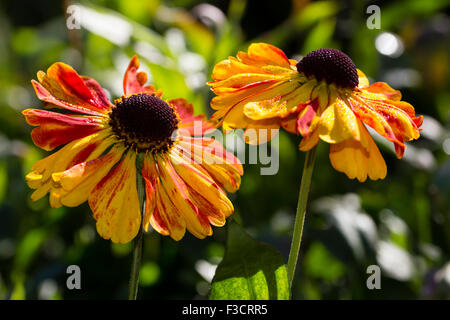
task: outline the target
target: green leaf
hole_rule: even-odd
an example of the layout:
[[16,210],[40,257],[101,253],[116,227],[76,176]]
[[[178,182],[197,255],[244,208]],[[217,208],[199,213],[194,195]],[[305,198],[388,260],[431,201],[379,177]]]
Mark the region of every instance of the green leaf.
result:
[[231,221],[228,226],[228,236],[226,252],[223,260],[219,265],[214,276],[210,293],[210,300],[265,300],[269,299],[288,300],[290,295],[286,266],[282,257],[275,249],[268,245],[254,240],[236,223]]

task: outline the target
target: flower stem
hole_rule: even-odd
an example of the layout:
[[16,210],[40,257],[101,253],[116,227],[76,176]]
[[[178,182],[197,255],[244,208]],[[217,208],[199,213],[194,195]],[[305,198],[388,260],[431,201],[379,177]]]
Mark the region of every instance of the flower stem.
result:
[[291,288],[294,276],[300,248],[305,218],[307,202],[311,183],[312,174],[314,166],[316,151],[316,147],[315,147],[306,153],[305,161],[303,170],[300,188],[297,208],[294,228],[290,251],[288,260],[287,269],[289,283]]
[[[133,241],[133,255],[131,268],[131,272],[129,286],[129,291],[128,300],[136,300],[138,291],[139,283],[139,275],[141,263],[142,253],[143,231],[141,226],[137,235]],[[142,175],[138,173],[137,182],[137,188],[139,201],[140,201],[141,212],[141,216],[144,210],[145,195]]]

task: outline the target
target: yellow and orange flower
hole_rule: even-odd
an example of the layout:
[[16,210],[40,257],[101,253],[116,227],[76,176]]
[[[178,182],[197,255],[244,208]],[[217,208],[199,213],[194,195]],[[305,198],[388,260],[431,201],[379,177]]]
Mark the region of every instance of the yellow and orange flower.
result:
[[[136,56],[131,60],[123,80],[124,96],[111,103],[102,87],[93,79],[78,75],[74,69],[63,63],[56,63],[48,68],[47,73],[40,71],[37,75],[39,82],[32,80],[32,84],[39,99],[45,102],[46,108],[64,108],[66,113],[37,109],[24,109],[23,114],[30,125],[36,126],[31,135],[35,144],[48,152],[62,146],[59,150],[34,164],[31,172],[26,177],[28,185],[35,190],[31,196],[32,200],[37,200],[49,193],[51,207],[78,206],[87,200],[92,210],[98,233],[103,237],[117,243],[131,242],[142,226],[146,231],[150,225],[158,232],[179,241],[184,235],[186,229],[200,239],[212,234],[212,226],[224,226],[227,217],[233,213],[233,206],[225,192],[234,192],[239,188],[243,169],[238,160],[213,139],[193,137],[194,124],[199,126],[200,133],[212,130],[213,126],[202,116],[193,116],[193,106],[184,99],[161,100],[162,92],[149,85],[145,85],[148,76],[143,72],[138,72],[139,62]],[[137,155],[142,153],[142,176],[145,182],[145,206],[142,214],[137,189]]]
[[[330,144],[330,161],[335,169],[344,173],[351,179],[356,178],[362,182],[369,178],[374,180],[386,177],[386,165],[378,149],[364,124],[368,125],[381,135],[394,144],[397,157],[402,158],[405,148],[404,142],[419,138],[423,116],[416,117],[414,108],[408,103],[401,100],[401,93],[385,83],[379,82],[370,85],[366,76],[356,68],[352,60],[346,54],[334,49],[321,49],[311,52],[299,62],[287,58],[283,51],[271,45],[263,43],[254,43],[248,49],[248,53],[238,52],[237,57],[230,57],[215,66],[212,76],[213,80],[208,83],[217,95],[210,104],[216,111],[211,119],[219,120],[225,130],[239,128],[260,130],[283,128],[292,133],[301,134],[303,138],[299,146],[302,151],[310,150],[321,140]],[[260,143],[254,139],[248,143]]]

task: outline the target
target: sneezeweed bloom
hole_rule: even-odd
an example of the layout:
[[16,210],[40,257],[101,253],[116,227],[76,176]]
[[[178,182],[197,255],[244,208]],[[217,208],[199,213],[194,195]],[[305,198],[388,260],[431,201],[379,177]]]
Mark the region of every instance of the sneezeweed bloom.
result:
[[[424,117],[416,117],[414,109],[410,104],[401,100],[401,93],[385,83],[377,82],[371,85],[364,73],[356,68],[352,60],[346,54],[334,49],[321,49],[313,51],[307,55],[299,62],[289,58],[279,49],[269,44],[258,43],[250,45],[248,53],[239,52],[236,57],[230,57],[216,65],[212,75],[213,81],[208,83],[217,95],[211,102],[212,109],[218,110],[211,119],[219,120],[224,129],[240,128],[262,130],[284,128],[289,132],[303,135],[299,150],[308,151],[315,147],[320,140],[330,144],[330,151],[329,155],[332,166],[352,179],[356,178],[362,182],[369,178],[373,180],[385,178],[387,170],[386,164],[365,125],[369,126],[385,138],[394,144],[397,157],[402,158],[405,148],[404,142],[419,138],[419,131]],[[249,144],[261,142],[249,140]]]
[[[39,99],[45,102],[45,107],[63,109],[64,113],[38,109],[28,109],[23,111],[26,121],[35,128],[31,135],[35,144],[48,152],[60,147],[58,151],[34,164],[26,179],[30,187],[35,190],[31,197],[35,201],[49,194],[50,203],[53,208],[64,206],[73,207],[88,201],[96,222],[97,231],[103,237],[117,243],[127,243],[137,235],[142,226],[147,231],[150,225],[158,232],[179,241],[184,235],[186,229],[200,239],[212,234],[212,226],[223,226],[227,217],[233,213],[233,206],[225,192],[235,192],[239,187],[243,168],[235,157],[227,153],[219,143],[211,138],[193,138],[194,124],[200,125],[200,133],[213,129],[212,125],[202,116],[193,116],[193,106],[182,98],[164,101],[160,90],[146,84],[147,76],[145,72],[138,72],[139,62],[136,56],[131,60],[123,80],[124,96],[111,103],[102,87],[94,79],[78,75],[74,69],[63,63],[54,63],[46,72],[40,71],[37,75],[39,82],[32,80],[32,84]],[[145,183],[145,205],[142,213],[137,188],[138,175],[142,176]],[[138,154],[142,154],[142,172],[137,172]],[[214,161],[204,162],[204,157]]]

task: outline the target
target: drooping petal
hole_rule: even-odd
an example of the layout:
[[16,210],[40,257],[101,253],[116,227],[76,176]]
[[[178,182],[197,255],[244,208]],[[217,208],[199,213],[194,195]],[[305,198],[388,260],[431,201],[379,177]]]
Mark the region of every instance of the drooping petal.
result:
[[316,128],[316,130],[309,132],[308,135],[304,136],[301,141],[299,145],[299,149],[302,151],[308,151],[310,150],[317,145],[320,139],[319,136],[318,130]]
[[139,93],[144,93],[155,96],[160,97],[162,96],[162,90],[155,90],[155,87],[152,85],[144,85],[147,81],[147,74],[144,72],[138,72],[139,66],[140,64],[137,55],[133,56],[125,73],[123,81],[123,86],[124,94],[127,95]]
[[166,192],[174,207],[176,207],[179,211],[186,224],[186,228],[195,236],[201,239],[212,234],[212,229],[206,216],[201,215],[198,209],[192,201],[190,197],[189,189],[185,183],[180,177],[173,167],[171,162],[163,156],[157,155],[156,158],[162,186]]
[[63,171],[77,164],[86,160],[91,154],[96,153],[99,149],[102,153],[112,142],[106,138],[110,133],[106,130],[105,130],[71,142],[58,151],[47,157],[36,162],[32,167],[32,172],[27,175],[26,180],[31,189],[37,189],[31,196],[32,200],[35,201],[41,198],[54,188],[52,176],[55,173]]
[[48,103],[53,106],[62,108],[81,113],[93,115],[103,116],[111,109],[111,104],[104,97],[104,93],[99,92],[100,86],[92,81],[86,80],[87,84],[76,72],[73,68],[63,63],[58,62],[53,64],[48,68],[47,73],[41,71],[37,74],[39,82],[32,80],[32,84],[39,99]]
[[360,135],[356,117],[351,108],[341,99],[337,99],[334,104],[330,105],[321,115],[318,125],[318,129],[319,138],[328,143],[338,143],[349,139],[360,140]]
[[423,117],[415,117],[414,110],[411,105],[403,101],[385,100],[375,99],[369,98],[372,94],[365,93],[364,95],[356,95],[348,99],[352,109],[363,122],[367,124],[387,139],[394,143],[396,152],[398,158],[402,158],[405,147],[404,142],[416,139],[420,136],[419,127],[422,123]]
[[136,182],[136,153],[133,151],[129,151],[119,164],[95,186],[88,198],[89,204],[93,213],[93,217],[97,221],[96,225],[98,233],[105,239],[110,239],[115,243],[126,243],[132,240],[137,234],[141,225],[141,214]]
[[304,105],[302,111],[299,112],[296,124],[296,132],[301,134],[302,136],[306,136],[315,128],[311,128],[313,123],[313,121],[316,117],[317,122],[319,121],[320,117],[316,116],[319,108],[319,105],[318,100],[315,100],[310,103]]
[[299,134],[298,130],[297,129],[297,123],[298,117],[297,119],[298,114],[296,113],[294,113],[285,117],[280,120],[280,126],[285,130],[290,133],[295,134]]
[[25,109],[22,113],[25,117],[27,123],[33,126],[38,126],[32,131],[31,135],[34,143],[43,149],[48,151],[52,150],[56,147],[74,140],[79,139],[92,134],[105,128],[106,125],[102,117],[74,115],[68,115],[45,110],[33,109]]
[[109,100],[108,96],[104,90],[97,81],[89,77],[85,76],[81,76],[86,86],[88,87],[95,98],[95,101],[99,101],[97,102],[102,105],[106,108],[109,109],[111,105],[111,103]]
[[241,181],[241,176],[243,173],[242,165],[240,164],[239,160],[225,151],[222,146],[217,143],[212,142],[208,145],[199,145],[193,138],[190,142],[185,139],[179,141],[176,147],[181,149],[179,151],[196,163],[201,165],[217,183],[229,192],[234,192],[239,188]]
[[[145,154],[143,161],[142,172],[142,178],[144,179],[145,185],[146,194],[145,209],[143,215],[143,227],[145,231],[148,231],[148,226],[153,213],[155,212],[156,206],[156,195],[157,185],[160,183],[159,176],[154,159],[152,154]],[[165,228],[162,220],[156,220],[154,228],[160,233],[168,236],[169,232],[166,226]]]
[[180,118],[180,122],[178,126],[180,133],[186,132],[190,135],[202,135],[207,134],[215,130],[215,124],[207,120],[204,114],[194,116],[194,109],[193,105],[183,98],[177,98],[166,101],[178,114]]
[[157,166],[155,161],[153,155],[145,154],[143,162],[142,175],[146,183],[146,203],[143,224],[144,230],[148,231],[149,224],[158,232],[163,235],[170,235],[174,240],[178,241],[184,236],[186,228],[186,224],[179,211],[169,199],[165,190],[161,183]]
[[201,165],[193,163],[183,155],[178,153],[175,148],[175,152],[171,152],[170,157],[173,167],[188,187],[190,197],[194,204],[198,209],[200,214],[208,218],[209,222],[216,226],[222,226],[225,222],[225,218],[233,213],[233,206],[231,202],[227,197],[225,193],[221,188]]
[[156,191],[156,204],[155,209],[150,218],[150,223],[154,229],[161,233],[161,234],[168,235],[176,241],[180,240],[184,237],[186,229],[186,223],[184,219],[181,214],[180,210],[173,204],[166,191],[163,187],[161,183],[158,183]]
[[349,139],[336,144],[331,144],[329,157],[332,165],[337,171],[343,172],[351,179],[357,178],[360,182],[364,182],[368,177],[373,180],[384,179],[387,172],[387,168],[385,162],[373,140],[366,129],[360,124],[361,137],[365,142],[366,146],[363,146],[361,142],[353,139]]
[[64,192],[61,196],[61,203],[66,206],[71,207],[77,206],[86,201],[98,183],[108,174],[111,169],[121,158],[125,150],[122,146],[115,145],[107,154],[99,158],[87,159],[87,161],[80,163],[63,172],[53,176],[53,180],[57,183]]
[[[180,137],[179,143],[182,147],[181,150],[187,151],[186,156],[194,160],[201,160],[200,162],[196,161],[196,162],[201,164],[205,162],[211,164],[226,164],[232,166],[234,171],[243,176],[243,168],[240,160],[231,153],[226,150],[220,142],[214,139],[206,137],[197,138],[189,137]],[[200,158],[194,158],[194,156],[198,156]]]

